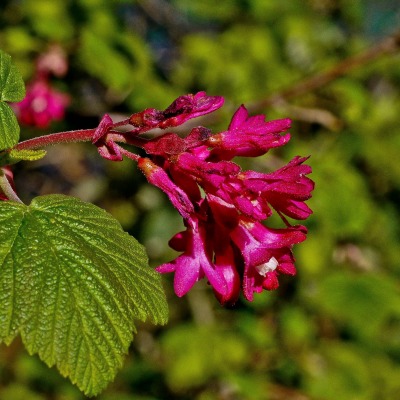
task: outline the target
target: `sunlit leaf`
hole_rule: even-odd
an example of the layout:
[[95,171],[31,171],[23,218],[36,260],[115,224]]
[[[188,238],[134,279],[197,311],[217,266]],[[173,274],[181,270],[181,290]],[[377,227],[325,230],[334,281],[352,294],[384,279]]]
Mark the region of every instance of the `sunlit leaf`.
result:
[[132,333],[135,329],[134,319],[144,320],[149,319],[155,323],[165,323],[167,319],[167,307],[159,275],[147,265],[147,258],[142,246],[132,237],[123,231],[117,221],[107,213],[97,207],[74,198],[61,195],[36,197],[29,206],[12,202],[0,202],[0,340],[10,343],[17,334],[21,335],[24,344],[31,354],[37,353],[49,366],[56,365],[62,374],[68,378],[87,394],[93,395],[101,391],[114,377],[133,338]]

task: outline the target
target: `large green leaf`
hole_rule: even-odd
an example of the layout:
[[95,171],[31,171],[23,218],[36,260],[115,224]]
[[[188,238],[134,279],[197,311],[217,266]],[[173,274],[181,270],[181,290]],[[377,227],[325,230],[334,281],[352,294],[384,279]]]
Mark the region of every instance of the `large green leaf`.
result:
[[16,102],[22,100],[25,95],[25,86],[21,75],[15,65],[13,64],[10,56],[0,50],[0,151],[11,147],[18,143],[19,137],[19,127],[15,115],[10,107],[4,101]]
[[154,323],[166,323],[168,310],[159,275],[149,267],[143,247],[132,237],[125,233],[115,219],[103,210],[93,205],[71,197],[60,195],[36,197],[29,206],[12,202],[0,202],[0,340],[9,343],[19,332],[26,347],[31,354],[36,353],[50,366],[55,364],[59,370],[88,395],[93,395],[101,391],[114,377],[133,338],[134,318],[145,321],[148,317]]

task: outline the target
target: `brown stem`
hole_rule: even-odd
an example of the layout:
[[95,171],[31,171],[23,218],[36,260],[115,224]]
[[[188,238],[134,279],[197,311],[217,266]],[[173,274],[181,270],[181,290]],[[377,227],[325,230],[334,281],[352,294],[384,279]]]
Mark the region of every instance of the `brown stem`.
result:
[[256,102],[252,104],[248,107],[249,111],[254,112],[261,110],[265,108],[283,103],[287,100],[312,91],[327,84],[337,78],[346,74],[350,71],[356,68],[366,64],[384,55],[398,52],[400,48],[400,30],[384,39],[379,43],[360,54],[348,58],[337,64],[332,68],[326,71],[306,79],[291,87],[271,96]]

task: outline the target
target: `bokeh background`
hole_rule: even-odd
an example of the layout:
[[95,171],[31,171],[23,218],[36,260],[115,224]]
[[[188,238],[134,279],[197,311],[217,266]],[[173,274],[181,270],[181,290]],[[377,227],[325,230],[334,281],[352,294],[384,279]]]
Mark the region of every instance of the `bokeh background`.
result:
[[[116,379],[98,399],[105,400],[257,400],[261,399],[326,400],[391,400],[400,398],[400,161],[400,6],[397,0],[200,0],[2,0],[0,6],[0,47],[11,55],[28,82],[34,78],[37,58],[55,49],[67,62],[68,70],[50,79],[52,87],[71,96],[65,118],[43,129],[23,125],[22,139],[56,131],[96,127],[105,111],[117,119],[149,107],[165,108],[179,95],[203,90],[226,98],[224,109],[200,122],[218,130],[226,127],[234,110],[243,102],[255,113],[265,113],[269,119],[288,117],[293,118],[292,139],[288,145],[261,158],[243,162],[243,167],[264,171],[283,165],[296,155],[309,155],[316,187],[310,206],[315,212],[307,222],[309,238],[295,249],[299,275],[282,280],[279,290],[259,294],[252,304],[241,300],[231,309],[221,308],[207,284],[198,283],[192,292],[180,300],[173,295],[171,277],[163,277],[170,307],[170,322],[165,328],[141,324],[124,366]],[[77,196],[109,210],[123,226],[146,246],[153,267],[175,256],[166,241],[181,228],[180,218],[157,189],[148,186],[132,161],[114,163],[103,160],[90,145],[72,144],[49,149],[47,156],[38,162],[20,163],[14,168],[19,195],[26,201],[39,194],[64,193]],[[85,397],[57,372],[26,353],[18,339],[10,347],[0,346],[0,400],[77,400]]]

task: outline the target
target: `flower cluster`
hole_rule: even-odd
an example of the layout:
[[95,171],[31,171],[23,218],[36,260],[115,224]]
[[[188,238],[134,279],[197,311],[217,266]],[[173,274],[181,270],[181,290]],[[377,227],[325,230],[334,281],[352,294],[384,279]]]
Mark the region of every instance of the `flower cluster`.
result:
[[70,101],[69,96],[54,89],[51,84],[50,75],[63,76],[67,70],[67,64],[64,55],[58,47],[52,47],[37,60],[36,72],[35,76],[27,86],[26,91],[26,96],[21,102],[13,104],[14,110],[20,122],[23,124],[40,128],[47,128],[53,120],[60,120],[64,117],[65,109],[68,105]]
[[[111,160],[121,160],[123,155],[133,158],[150,183],[164,191],[183,218],[186,229],[178,233],[170,240],[169,245],[182,254],[172,261],[157,267],[160,273],[174,272],[174,291],[179,296],[186,294],[196,282],[205,277],[211,285],[221,304],[228,305],[236,302],[242,289],[245,299],[252,301],[255,292],[277,289],[279,274],[295,275],[296,271],[292,251],[293,245],[305,240],[307,231],[303,225],[291,226],[285,217],[304,220],[313,212],[304,202],[310,197],[315,183],[305,176],[311,172],[311,168],[305,164],[307,157],[295,157],[285,166],[272,173],[245,171],[231,160],[236,156],[255,157],[267,153],[269,149],[285,145],[289,140],[290,119],[285,119],[266,122],[263,115],[249,116],[245,107],[241,106],[235,113],[227,130],[216,135],[204,127],[196,127],[184,138],[168,131],[152,139],[144,139],[139,135],[155,128],[166,129],[180,125],[188,120],[211,112],[222,106],[224,98],[200,92],[194,95],[180,96],[166,110],[147,109],[131,116],[128,120],[115,124],[108,115],[103,118],[92,139],[102,156]],[[274,211],[281,217],[286,227],[281,229],[271,228],[262,223],[271,216]],[[121,141],[141,147],[146,153],[147,157],[140,157],[129,152],[116,143]],[[114,128],[125,123],[133,127],[129,132],[119,133]]]

